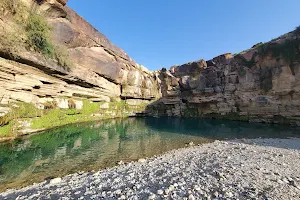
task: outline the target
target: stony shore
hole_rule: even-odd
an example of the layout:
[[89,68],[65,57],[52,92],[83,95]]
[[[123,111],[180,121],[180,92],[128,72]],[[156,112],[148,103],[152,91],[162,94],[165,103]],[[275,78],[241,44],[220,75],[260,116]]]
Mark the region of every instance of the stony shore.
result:
[[140,159],[139,162],[130,163],[109,169],[96,172],[78,173],[66,176],[67,177],[49,180],[18,190],[10,190],[0,194],[0,199],[105,199],[217,199],[253,199],[294,200],[300,199],[300,139],[290,138],[292,139],[268,139],[238,140],[225,142],[217,141],[213,143],[190,147],[169,152],[163,155],[154,157],[149,159]]

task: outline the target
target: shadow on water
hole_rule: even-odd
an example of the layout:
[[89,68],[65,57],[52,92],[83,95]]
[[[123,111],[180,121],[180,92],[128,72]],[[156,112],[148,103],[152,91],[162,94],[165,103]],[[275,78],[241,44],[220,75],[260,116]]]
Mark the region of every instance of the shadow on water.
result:
[[164,117],[148,117],[144,119],[146,125],[155,130],[181,134],[195,135],[213,139],[221,139],[219,140],[228,139],[255,138],[279,138],[296,137],[300,137],[300,127],[293,127],[286,125],[267,124],[257,123],[250,123],[234,121],[224,120],[208,120],[210,119],[203,120],[195,118],[186,118]]
[[193,141],[196,144],[211,142],[216,139],[253,138],[263,137],[274,138],[295,137],[299,137],[299,129],[288,127],[272,125],[241,123],[237,122],[214,120],[187,119],[173,118],[156,118],[149,117],[141,118],[113,119],[87,123],[69,125],[20,139],[0,145],[0,192],[10,188],[16,188],[43,181],[46,177],[57,177],[80,171],[96,170],[114,166],[119,160],[128,161],[133,161],[143,157],[148,157],[166,152],[173,149],[184,147],[186,143]]

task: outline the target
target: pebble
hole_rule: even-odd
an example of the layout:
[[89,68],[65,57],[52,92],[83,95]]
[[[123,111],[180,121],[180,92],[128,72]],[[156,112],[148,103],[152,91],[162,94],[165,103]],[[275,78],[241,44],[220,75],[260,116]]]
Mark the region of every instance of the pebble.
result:
[[170,192],[170,190],[169,189],[165,189],[164,192],[167,196]]
[[[45,182],[40,184],[36,184],[20,190],[10,190],[0,194],[0,199],[17,199],[22,200],[39,197],[50,199],[78,199],[78,195],[82,199],[184,199],[188,200],[199,199],[261,199],[262,188],[274,188],[268,195],[268,199],[290,199],[289,195],[300,196],[300,190],[299,186],[300,178],[300,162],[299,158],[300,143],[296,143],[299,147],[290,149],[284,148],[273,148],[272,145],[263,146],[270,143],[268,139],[263,139],[265,145],[251,145],[228,141],[227,143],[221,142],[206,144],[196,147],[180,149],[148,160],[142,158],[137,161],[142,164],[123,165],[109,169],[95,172],[79,173],[67,176],[64,179],[58,178],[50,180],[50,185]],[[273,157],[274,163],[269,159],[270,155],[277,155]],[[282,167],[283,159],[287,166]],[[257,144],[261,144],[259,140],[255,140]],[[281,140],[286,144],[285,139]],[[251,139],[247,141],[251,144]]]
[[214,197],[218,197],[219,195],[220,194],[216,191],[213,193]]
[[152,200],[156,198],[156,195],[155,194],[151,194],[148,198],[150,200]]
[[176,188],[172,185],[170,185],[169,188],[170,191],[172,191]]
[[124,165],[125,164],[122,160],[118,162],[118,165]]
[[50,179],[50,184],[54,185],[59,183],[63,180],[60,178],[55,178],[51,180]]
[[146,161],[146,159],[142,158],[138,160],[138,162],[143,163],[147,162]]
[[226,197],[231,198],[235,195],[233,195],[232,192],[227,192],[223,195]]
[[188,198],[188,200],[195,200],[195,198],[191,193]]
[[161,195],[165,192],[162,190],[158,190],[157,193],[159,195]]
[[197,185],[195,185],[194,188],[196,191],[200,191],[202,189]]
[[189,146],[194,146],[194,144],[195,143],[191,142],[190,141]]
[[119,195],[122,194],[122,190],[120,189],[119,189],[115,191],[115,194]]

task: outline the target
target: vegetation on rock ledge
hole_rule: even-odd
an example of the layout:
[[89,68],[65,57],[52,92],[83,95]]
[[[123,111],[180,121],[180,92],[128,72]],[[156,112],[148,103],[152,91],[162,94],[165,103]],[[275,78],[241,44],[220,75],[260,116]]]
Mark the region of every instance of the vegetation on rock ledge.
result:
[[5,27],[3,27],[3,33],[0,33],[1,38],[0,41],[0,50],[8,54],[13,58],[17,58],[19,53],[21,49],[33,50],[46,56],[47,58],[54,59],[58,62],[58,64],[66,69],[70,69],[73,65],[69,57],[66,47],[53,43],[50,38],[51,34],[51,28],[48,24],[44,16],[36,13],[32,11],[27,7],[19,0],[4,0],[0,2],[0,16],[7,18],[7,23]]
[[[47,105],[44,110],[37,109],[33,104],[23,103],[14,103],[10,105],[11,111],[6,115],[0,118],[0,138],[3,137],[16,136],[19,134],[20,130],[28,128],[33,130],[46,129],[69,124],[96,120],[109,118],[126,117],[130,116],[136,112],[142,112],[146,109],[146,104],[143,104],[135,106],[131,106],[126,103],[126,101],[104,103],[102,102],[91,102],[88,100],[83,100],[83,105],[82,109],[77,109],[73,108],[69,109],[59,109],[55,103],[51,102],[46,102],[44,106]],[[31,125],[28,127],[22,126],[21,121],[26,121]]]

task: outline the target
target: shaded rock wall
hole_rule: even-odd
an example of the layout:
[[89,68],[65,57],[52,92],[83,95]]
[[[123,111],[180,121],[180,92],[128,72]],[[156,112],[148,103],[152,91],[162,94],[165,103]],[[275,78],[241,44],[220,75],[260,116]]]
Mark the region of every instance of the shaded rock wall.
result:
[[268,43],[257,45],[250,49],[235,55],[228,53],[207,61],[202,60],[185,64],[180,66],[173,66],[168,70],[164,69],[156,73],[161,79],[161,84],[162,98],[158,101],[148,106],[147,111],[149,115],[183,116],[190,117],[199,117],[224,118],[236,120],[257,121],[299,124],[300,117],[300,36],[297,32],[291,32]]

